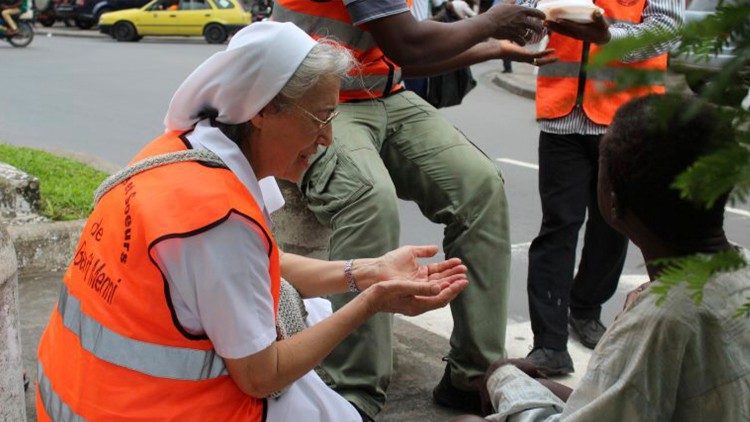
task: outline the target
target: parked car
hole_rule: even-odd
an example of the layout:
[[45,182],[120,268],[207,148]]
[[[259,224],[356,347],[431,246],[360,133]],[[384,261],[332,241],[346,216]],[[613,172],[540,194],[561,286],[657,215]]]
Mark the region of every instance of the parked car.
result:
[[46,27],[52,27],[58,20],[64,22],[66,27],[70,27],[74,25],[73,19],[64,19],[57,16],[56,9],[63,3],[72,3],[76,0],[34,0],[35,8],[35,21]]
[[144,36],[204,36],[208,43],[216,44],[225,42],[229,36],[251,23],[252,18],[251,13],[245,10],[237,0],[154,0],[141,8],[106,13],[101,16],[99,23],[99,28],[102,33],[108,34],[118,41],[138,41]]
[[133,8],[140,8],[146,4],[151,0],[63,0],[55,8],[56,19],[70,19],[74,21],[75,25],[81,29],[88,29],[94,26],[98,21],[103,13]]
[[[704,87],[708,80],[726,66],[728,62],[734,58],[733,47],[731,44],[723,47],[719,54],[709,56],[707,60],[701,57],[697,57],[693,55],[679,55],[675,53],[670,54],[670,69],[675,72],[684,74],[687,82],[693,92],[700,92]],[[688,0],[685,12],[685,24],[701,20],[715,13],[719,0]]]

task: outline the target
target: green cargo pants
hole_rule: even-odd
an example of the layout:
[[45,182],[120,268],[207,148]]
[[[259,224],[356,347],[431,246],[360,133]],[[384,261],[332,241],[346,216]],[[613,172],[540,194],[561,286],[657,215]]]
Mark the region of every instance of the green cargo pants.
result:
[[[310,208],[321,222],[331,226],[330,259],[352,259],[378,256],[399,246],[399,211],[397,197],[416,202],[424,215],[432,221],[445,225],[443,247],[446,257],[460,257],[468,268],[469,286],[450,304],[454,323],[447,358],[454,386],[469,390],[471,378],[481,376],[491,362],[504,357],[504,349],[510,253],[507,207],[502,178],[494,163],[473,145],[434,108],[412,92],[406,91],[383,99],[340,104],[340,115],[333,121],[334,143],[315,162],[303,179],[301,187]],[[392,315],[379,314],[375,316],[338,346],[323,363],[334,389],[372,416],[382,410],[393,368],[392,343]],[[354,296],[344,294],[331,297],[335,310],[346,304]]]

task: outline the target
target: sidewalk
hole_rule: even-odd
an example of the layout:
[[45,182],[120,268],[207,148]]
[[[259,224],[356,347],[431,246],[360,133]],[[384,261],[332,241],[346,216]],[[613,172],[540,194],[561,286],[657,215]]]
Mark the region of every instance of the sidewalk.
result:
[[[82,30],[76,27],[67,27],[57,22],[53,27],[44,27],[39,24],[35,25],[35,36],[58,37],[68,37],[92,39],[100,39],[104,41],[116,42],[113,38],[106,34],[100,33],[97,27],[86,30]],[[207,44],[202,36],[150,36],[145,38],[146,42],[161,41],[185,41],[194,42],[197,44]]]
[[496,71],[492,71],[485,75],[493,84],[510,92],[519,96],[533,100],[535,98],[536,82],[536,67],[527,63],[514,62],[512,65],[512,73],[501,73],[500,66]]
[[50,27],[45,27],[37,23],[34,28],[36,36],[60,36],[67,37],[90,38],[111,38],[107,35],[102,33],[95,27],[88,30],[82,30],[74,26],[66,27],[59,23],[57,23]]

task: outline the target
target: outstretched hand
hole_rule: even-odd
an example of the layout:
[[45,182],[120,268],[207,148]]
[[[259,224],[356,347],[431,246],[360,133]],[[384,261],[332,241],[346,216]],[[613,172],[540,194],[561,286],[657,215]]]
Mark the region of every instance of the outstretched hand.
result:
[[462,273],[427,282],[420,282],[401,279],[389,280],[378,283],[370,287],[364,294],[368,295],[373,313],[380,312],[398,313],[410,316],[415,316],[431,310],[443,307],[455,298],[467,285],[468,281]]
[[536,52],[523,47],[508,41],[502,40],[497,40],[500,52],[498,58],[520,62],[530,63],[536,66],[542,66],[557,61],[558,57],[554,55],[555,49],[547,49],[542,51]]
[[597,44],[606,44],[610,39],[609,25],[606,19],[601,12],[598,10],[593,12],[592,17],[592,22],[583,24],[566,20],[552,21],[548,20],[543,23],[550,30],[572,38]]
[[424,266],[418,262],[419,259],[433,257],[438,251],[438,247],[433,245],[428,246],[404,246],[390,252],[376,259],[374,271],[367,281],[359,288],[364,289],[373,284],[384,280],[401,279],[424,282],[430,281],[445,280],[455,275],[464,275],[467,269],[457,257]]

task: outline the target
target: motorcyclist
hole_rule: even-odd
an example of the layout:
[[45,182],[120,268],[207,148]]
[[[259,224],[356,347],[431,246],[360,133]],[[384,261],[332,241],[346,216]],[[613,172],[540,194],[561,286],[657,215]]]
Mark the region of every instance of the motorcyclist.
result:
[[6,35],[9,37],[14,35],[18,33],[18,28],[16,23],[14,19],[13,20],[13,15],[20,14],[22,5],[25,0],[0,0],[0,14],[6,26]]

